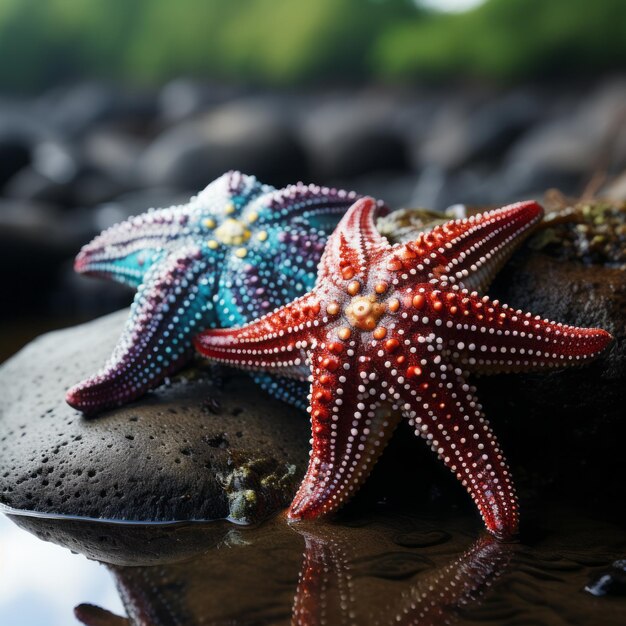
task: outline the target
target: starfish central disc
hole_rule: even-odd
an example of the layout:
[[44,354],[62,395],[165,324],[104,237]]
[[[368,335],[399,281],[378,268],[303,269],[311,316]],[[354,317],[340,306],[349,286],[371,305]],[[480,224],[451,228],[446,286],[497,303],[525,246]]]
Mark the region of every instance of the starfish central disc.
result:
[[240,245],[246,242],[250,237],[251,233],[241,221],[232,218],[228,218],[214,231],[215,238],[227,245]]
[[373,330],[376,326],[379,319],[384,313],[386,308],[383,303],[379,303],[374,295],[369,295],[365,296],[358,296],[353,298],[345,309],[345,315],[351,325],[356,328],[363,330]]

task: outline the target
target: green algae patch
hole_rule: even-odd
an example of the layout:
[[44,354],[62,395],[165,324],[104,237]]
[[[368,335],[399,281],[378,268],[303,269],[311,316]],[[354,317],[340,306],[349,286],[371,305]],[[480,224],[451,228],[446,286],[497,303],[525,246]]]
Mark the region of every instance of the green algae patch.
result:
[[227,473],[223,473],[218,476],[228,500],[229,512],[228,518],[234,522],[244,524],[252,524],[258,522],[277,509],[288,505],[299,481],[295,465],[279,461],[273,458],[261,458],[249,460],[238,466],[233,457],[233,469]]

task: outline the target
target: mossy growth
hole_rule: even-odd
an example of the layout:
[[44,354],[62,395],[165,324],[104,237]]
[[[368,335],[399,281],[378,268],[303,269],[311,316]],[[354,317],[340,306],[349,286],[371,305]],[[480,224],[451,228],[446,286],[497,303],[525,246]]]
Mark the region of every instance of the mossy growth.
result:
[[223,474],[219,476],[227,496],[229,505],[229,519],[234,522],[244,524],[252,524],[261,521],[268,513],[288,504],[293,496],[298,482],[298,478],[295,466],[288,463],[280,462],[273,458],[257,458],[240,465],[232,458],[232,470],[227,474]]
[[626,269],[626,202],[603,199],[596,199],[568,202],[561,198],[549,205],[543,228],[534,236],[530,243],[532,249],[541,250],[560,259],[577,260],[587,265],[602,265]]

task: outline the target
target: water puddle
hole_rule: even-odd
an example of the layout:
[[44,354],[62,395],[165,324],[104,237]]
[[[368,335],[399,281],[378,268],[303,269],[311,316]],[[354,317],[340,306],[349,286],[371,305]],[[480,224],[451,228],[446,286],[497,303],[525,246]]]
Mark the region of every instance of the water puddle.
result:
[[[501,544],[482,534],[476,519],[468,515],[440,518],[422,513],[402,513],[382,509],[370,514],[344,516],[339,522],[288,524],[281,515],[255,528],[236,526],[229,522],[144,524],[20,514],[5,510],[12,522],[41,538],[105,564],[113,576],[128,617],[118,617],[110,604],[99,605],[86,596],[75,611],[83,623],[95,626],[129,626],[295,624],[300,625],[425,624],[570,625],[626,625],[626,599],[620,586],[607,587],[609,594],[598,598],[583,588],[609,571],[612,563],[626,555],[626,536],[621,525],[557,509],[541,511],[541,523],[526,529],[523,544]],[[68,606],[67,624],[74,607]]]
[[106,567],[51,543],[44,543],[20,529],[6,517],[0,515],[0,626],[70,626],[77,623],[73,616],[74,606],[86,602],[106,607],[115,613],[124,614],[124,608],[112,578]]

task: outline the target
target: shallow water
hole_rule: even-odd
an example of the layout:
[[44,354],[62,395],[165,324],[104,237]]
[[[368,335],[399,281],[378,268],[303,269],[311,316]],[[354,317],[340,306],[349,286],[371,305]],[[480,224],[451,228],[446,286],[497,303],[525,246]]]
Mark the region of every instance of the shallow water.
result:
[[[111,581],[103,582],[104,567],[64,551],[65,560],[42,568],[39,556],[51,548],[2,521],[0,545],[6,546],[6,532],[29,548],[17,561],[4,563],[5,577],[21,568],[23,611],[57,589],[73,589],[55,600],[65,614],[65,621],[20,621],[14,593],[11,606],[0,596],[0,624],[36,626],[72,623],[74,606],[85,623],[97,625],[148,624],[156,626],[191,624],[231,625],[274,624],[433,624],[562,625],[568,624],[616,626],[626,624],[626,597],[618,595],[595,597],[584,590],[585,585],[606,570],[614,560],[626,557],[626,536],[622,525],[555,508],[542,509],[525,530],[522,544],[500,544],[481,533],[479,522],[470,515],[440,517],[378,508],[374,513],[345,516],[335,523],[288,525],[281,515],[253,529],[224,522],[164,525],[123,525],[76,519],[10,517],[14,522],[41,537],[103,561],[117,585],[131,622],[117,620],[112,614],[124,614],[111,592]],[[7,605],[13,610],[11,621],[6,621]],[[54,548],[60,560],[61,548]]]
[[51,543],[44,543],[32,535],[21,530],[6,517],[0,514],[0,626],[67,626],[77,623],[73,616],[73,607],[82,602],[89,602],[101,605],[119,614],[125,612],[114,583],[106,567]]

